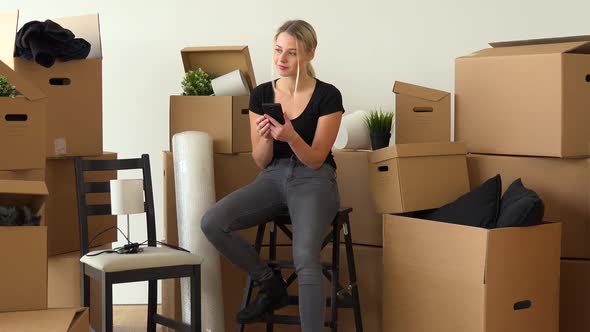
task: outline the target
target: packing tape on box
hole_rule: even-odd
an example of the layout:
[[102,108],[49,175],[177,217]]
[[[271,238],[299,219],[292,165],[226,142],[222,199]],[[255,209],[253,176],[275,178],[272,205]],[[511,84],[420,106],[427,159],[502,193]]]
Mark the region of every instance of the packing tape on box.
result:
[[245,79],[240,70],[236,70],[229,73],[216,78],[211,81],[212,86],[215,96],[245,96],[250,94],[248,85]]
[[369,113],[363,110],[359,110],[350,114],[343,116],[338,134],[334,144],[334,147],[338,149],[370,149],[371,147],[370,136],[369,131],[364,121],[364,117]]
[[[213,143],[211,138],[206,132],[187,131],[175,134],[172,139],[174,155],[173,154],[175,181],[179,242],[180,246],[204,258],[201,268],[201,307],[202,327],[203,331],[225,331],[224,324],[224,312],[221,279],[220,257],[218,252],[204,235],[201,229],[201,220],[206,211],[215,204],[215,194],[213,148]],[[181,292],[182,314],[184,323],[190,323],[190,282],[189,278],[182,278],[181,283]]]

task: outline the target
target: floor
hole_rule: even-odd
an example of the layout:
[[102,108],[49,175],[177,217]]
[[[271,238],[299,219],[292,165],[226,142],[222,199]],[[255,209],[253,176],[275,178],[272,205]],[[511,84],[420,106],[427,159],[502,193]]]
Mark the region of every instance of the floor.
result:
[[[147,310],[147,305],[116,305],[114,307],[113,316],[114,332],[146,332]],[[157,331],[159,332],[163,331],[161,326],[157,326]]]

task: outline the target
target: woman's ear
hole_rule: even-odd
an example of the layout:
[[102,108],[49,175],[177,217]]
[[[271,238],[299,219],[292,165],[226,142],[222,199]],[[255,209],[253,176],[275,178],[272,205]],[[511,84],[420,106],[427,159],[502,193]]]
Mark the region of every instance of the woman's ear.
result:
[[312,48],[309,53],[308,55],[309,57],[309,61],[313,60],[315,55],[315,52],[316,48]]

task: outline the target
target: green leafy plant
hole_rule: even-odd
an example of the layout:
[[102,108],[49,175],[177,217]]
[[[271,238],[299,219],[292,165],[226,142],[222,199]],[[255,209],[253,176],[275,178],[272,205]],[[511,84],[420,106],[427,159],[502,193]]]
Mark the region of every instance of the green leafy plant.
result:
[[385,112],[380,109],[379,110],[374,110],[370,111],[364,118],[365,123],[369,130],[371,134],[383,134],[390,133],[394,116],[393,112]]
[[8,81],[5,76],[0,76],[0,97],[15,97],[16,95],[16,90],[15,86],[11,85]]
[[211,79],[207,73],[200,68],[194,71],[192,70],[186,73],[181,83],[183,90],[183,95],[190,96],[196,96],[209,95],[213,94],[213,91],[211,83]]

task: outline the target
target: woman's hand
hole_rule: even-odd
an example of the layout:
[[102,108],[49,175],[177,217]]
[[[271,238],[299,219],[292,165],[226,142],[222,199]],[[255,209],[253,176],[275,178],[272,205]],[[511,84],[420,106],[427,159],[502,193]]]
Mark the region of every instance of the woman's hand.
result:
[[269,120],[272,125],[270,128],[270,133],[272,137],[276,140],[282,141],[288,143],[292,142],[297,136],[297,134],[294,129],[290,120],[285,112],[283,112],[283,117],[286,122],[282,125],[268,114],[265,114],[264,117]]
[[272,139],[271,132],[270,130],[272,126],[270,121],[265,117],[267,116],[260,116],[255,120],[256,122],[256,129],[259,136],[266,139]]

